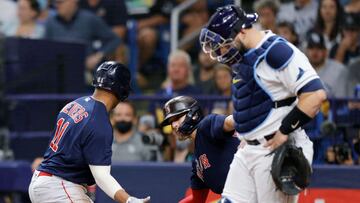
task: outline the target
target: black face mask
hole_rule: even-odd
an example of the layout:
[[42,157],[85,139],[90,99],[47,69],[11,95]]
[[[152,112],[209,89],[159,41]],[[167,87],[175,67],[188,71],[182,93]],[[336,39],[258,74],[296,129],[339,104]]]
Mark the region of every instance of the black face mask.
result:
[[130,131],[132,127],[132,124],[134,124],[130,121],[118,121],[120,122],[116,122],[114,127],[120,132],[122,133],[126,133]]

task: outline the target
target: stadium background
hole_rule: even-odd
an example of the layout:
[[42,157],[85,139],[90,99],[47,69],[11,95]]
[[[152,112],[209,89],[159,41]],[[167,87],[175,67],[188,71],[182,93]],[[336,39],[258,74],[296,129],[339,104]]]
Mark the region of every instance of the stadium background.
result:
[[[130,193],[139,196],[150,194],[153,202],[160,203],[177,202],[187,194],[191,170],[190,166],[192,143],[177,143],[168,128],[158,129],[157,124],[162,119],[161,104],[168,99],[180,94],[189,94],[201,101],[207,113],[231,113],[230,95],[226,88],[216,83],[221,83],[221,77],[215,78],[222,67],[202,55],[197,39],[200,29],[217,7],[232,3],[242,5],[247,12],[258,11],[261,20],[256,26],[274,31],[287,37],[280,29],[280,25],[289,26],[288,31],[298,38],[292,42],[307,54],[310,42],[320,47],[322,42],[311,38],[313,32],[326,36],[326,32],[317,23],[319,18],[318,7],[322,2],[338,2],[345,12],[335,18],[340,19],[333,37],[326,40],[326,49],[329,53],[324,60],[335,60],[348,73],[343,77],[341,72],[321,73],[325,82],[329,81],[329,100],[324,104],[321,113],[305,128],[314,143],[314,172],[310,188],[301,195],[299,202],[360,202],[359,131],[360,122],[358,97],[360,93],[359,61],[360,52],[359,39],[360,27],[358,18],[360,6],[357,0],[322,0],[271,1],[261,0],[254,1],[182,0],[171,1],[151,0],[102,0],[102,6],[91,8],[89,1],[79,0],[79,8],[89,10],[103,20],[114,34],[114,39],[88,38],[70,36],[66,38],[56,37],[41,32],[33,35],[18,29],[26,24],[26,11],[22,17],[18,17],[20,3],[37,1],[38,7],[31,7],[38,15],[32,18],[33,22],[42,29],[47,30],[47,20],[58,13],[56,5],[64,1],[76,0],[0,0],[0,190],[0,202],[28,202],[27,191],[33,168],[42,155],[49,141],[57,113],[66,102],[91,92],[91,74],[94,67],[103,60],[116,60],[127,64],[133,75],[132,85],[133,91],[129,100],[137,109],[138,124],[150,124],[151,128],[159,130],[161,134],[151,137],[156,142],[144,143],[157,154],[149,161],[114,161],[112,173]],[[171,75],[167,72],[169,53],[178,49],[184,50],[192,59],[185,82],[192,88],[183,91],[171,86]],[[338,49],[345,37],[344,30],[351,30],[356,35],[355,47],[343,58],[338,57]],[[99,202],[112,202],[98,189],[89,187],[92,196]],[[103,51],[108,44],[113,43],[114,49]],[[107,5],[116,5],[117,10],[112,11]],[[105,56],[97,58],[98,52],[105,52]],[[336,90],[337,86],[345,86],[345,90]],[[284,22],[283,16],[290,21],[290,26]]]

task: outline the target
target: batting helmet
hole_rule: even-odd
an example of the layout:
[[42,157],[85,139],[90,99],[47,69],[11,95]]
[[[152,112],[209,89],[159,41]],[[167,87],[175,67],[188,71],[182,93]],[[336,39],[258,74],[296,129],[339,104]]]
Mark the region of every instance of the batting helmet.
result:
[[198,123],[202,120],[203,116],[201,108],[196,100],[191,97],[185,96],[179,96],[170,100],[165,104],[163,110],[165,115],[165,119],[161,124],[161,126],[171,125],[171,119],[185,115],[186,115],[186,117],[182,124],[180,126],[178,130],[181,134],[186,135],[190,135],[197,127]]
[[[211,58],[217,60],[222,63],[230,65],[235,62],[240,61],[243,53],[240,53],[239,49],[233,46],[233,41],[242,28],[243,29],[250,28],[255,21],[257,20],[258,16],[256,13],[248,14],[239,7],[234,5],[229,5],[222,7],[218,8],[216,12],[212,15],[206,27],[202,29],[199,40],[201,45],[204,52],[210,54]],[[228,50],[224,53],[221,53],[221,48],[225,48]]]
[[126,67],[122,64],[112,61],[108,61],[103,63],[97,68],[97,69],[94,75],[93,82],[93,86],[97,88],[104,89],[111,92],[121,101],[125,100],[128,96],[131,89],[130,86],[130,78],[131,80],[130,72],[127,67]]

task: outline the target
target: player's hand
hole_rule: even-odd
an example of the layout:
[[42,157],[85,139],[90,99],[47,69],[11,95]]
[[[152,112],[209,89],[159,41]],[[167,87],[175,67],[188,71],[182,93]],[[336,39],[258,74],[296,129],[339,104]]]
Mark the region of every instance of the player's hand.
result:
[[353,41],[352,37],[347,34],[346,33],[340,43],[340,47],[346,50],[350,49],[353,45]]
[[127,200],[126,203],[146,203],[150,202],[150,196],[147,197],[143,199],[141,199],[134,197],[130,196]]
[[279,147],[279,146],[283,144],[288,140],[288,136],[284,134],[283,134],[278,130],[272,139],[268,140],[265,144],[264,147],[265,147],[272,151]]

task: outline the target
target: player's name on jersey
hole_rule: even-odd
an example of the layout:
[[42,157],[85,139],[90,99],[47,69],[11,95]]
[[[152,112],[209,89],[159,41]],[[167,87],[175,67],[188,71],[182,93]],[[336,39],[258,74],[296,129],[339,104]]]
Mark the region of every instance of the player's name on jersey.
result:
[[85,108],[76,102],[72,102],[68,104],[61,110],[61,112],[66,114],[70,117],[71,117],[74,122],[74,123],[78,123],[82,121],[84,117],[85,118],[88,117],[88,112],[85,111]]

